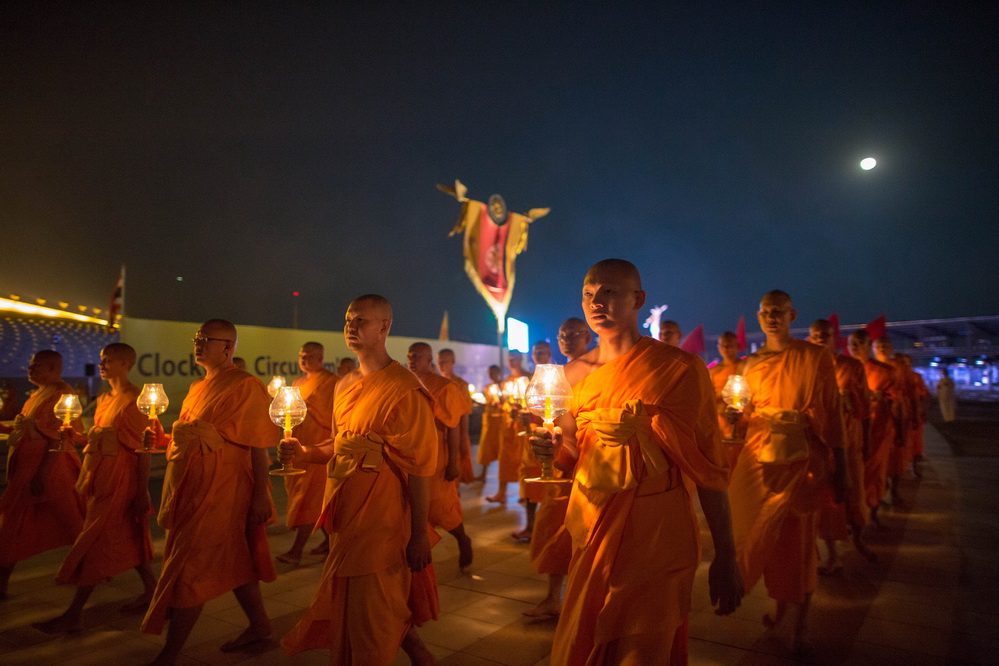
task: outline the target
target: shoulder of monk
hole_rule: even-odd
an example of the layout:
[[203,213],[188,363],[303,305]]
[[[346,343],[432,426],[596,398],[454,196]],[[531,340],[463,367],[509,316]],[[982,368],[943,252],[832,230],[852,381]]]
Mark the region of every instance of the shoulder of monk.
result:
[[689,367],[696,362],[703,365],[703,361],[696,355],[674,346],[649,337],[645,337],[628,353],[634,355],[635,361],[639,362],[646,361],[651,365],[678,364]]

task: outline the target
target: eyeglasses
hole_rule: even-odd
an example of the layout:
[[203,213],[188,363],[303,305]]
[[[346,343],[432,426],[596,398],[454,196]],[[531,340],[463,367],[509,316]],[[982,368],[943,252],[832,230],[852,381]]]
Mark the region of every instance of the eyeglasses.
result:
[[205,337],[201,336],[197,336],[192,339],[193,344],[198,345],[204,345],[211,341],[232,342],[232,340],[221,338]]

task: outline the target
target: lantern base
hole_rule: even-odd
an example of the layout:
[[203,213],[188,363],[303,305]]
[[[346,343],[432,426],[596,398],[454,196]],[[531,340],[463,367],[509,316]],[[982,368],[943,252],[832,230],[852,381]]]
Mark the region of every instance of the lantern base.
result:
[[274,476],[292,476],[305,474],[307,470],[289,467],[287,468],[279,468],[269,471],[269,475]]
[[72,449],[67,447],[60,447],[58,448],[51,448],[47,450],[48,452],[61,453],[68,453],[72,452]]
[[565,478],[551,478],[538,477],[534,478],[528,478],[523,480],[528,483],[555,484],[572,484],[574,480]]
[[746,439],[742,439],[730,437],[723,437],[721,442],[728,444],[745,444]]
[[165,454],[167,449],[159,449],[153,448],[147,449],[142,448],[135,450],[136,453],[143,454]]

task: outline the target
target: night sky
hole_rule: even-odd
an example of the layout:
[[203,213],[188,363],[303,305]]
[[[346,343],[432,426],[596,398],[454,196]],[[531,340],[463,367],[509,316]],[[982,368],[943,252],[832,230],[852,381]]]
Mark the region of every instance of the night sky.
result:
[[[461,179],[475,200],[500,192],[514,212],[551,206],[551,214],[532,225],[509,314],[529,322],[533,338],[553,337],[562,318],[578,315],[581,278],[593,262],[613,255],[639,266],[651,305],[666,304],[685,332],[702,322],[709,334],[732,328],[743,314],[752,332],[759,295],[778,287],[793,294],[803,323],[837,311],[843,323],[863,323],[885,312],[889,321],[999,314],[999,28],[996,3],[850,3],[718,4],[666,10],[651,3],[416,3],[242,3],[11,3],[0,9],[0,291],[105,307],[121,263],[128,265],[126,313],[136,317],[198,321],[218,315],[246,325],[290,326],[294,290],[298,290],[301,328],[337,329],[349,299],[364,292],[384,293],[396,307],[394,334],[436,338],[442,312],[449,310],[452,339],[494,342],[496,322],[463,273],[460,238],[447,238],[460,206],[433,186]],[[857,166],[868,155],[880,164],[868,173]]]

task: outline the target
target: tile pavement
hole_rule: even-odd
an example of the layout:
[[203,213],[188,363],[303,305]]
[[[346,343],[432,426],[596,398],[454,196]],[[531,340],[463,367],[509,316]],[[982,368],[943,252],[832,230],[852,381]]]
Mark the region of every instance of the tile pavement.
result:
[[[999,458],[957,459],[934,429],[927,428],[927,457],[923,481],[905,480],[903,505],[885,513],[886,531],[872,532],[869,539],[880,561],[869,564],[847,547],[841,575],[821,578],[810,615],[808,664],[913,664],[994,663],[999,650],[999,578],[995,567],[999,537],[999,513],[993,490],[999,477]],[[504,664],[510,666],[546,665],[556,620],[531,620],[521,615],[545,594],[546,580],[531,570],[527,545],[509,538],[524,517],[514,498],[504,506],[490,505],[482,498],[496,490],[493,483],[465,485],[461,490],[467,530],[475,542],[475,563],[467,575],[458,572],[456,543],[447,534],[433,552],[440,587],[441,617],[419,631],[442,665]],[[164,638],[139,633],[140,617],[119,614],[118,608],[139,590],[139,578],[130,571],[97,588],[84,615],[85,630],[75,635],[49,636],[30,626],[63,611],[73,591],[53,584],[53,575],[67,549],[63,547],[19,564],[10,580],[11,599],[0,603],[0,664],[59,664],[100,666],[147,663],[158,651]],[[759,618],[771,607],[761,584],[752,590],[736,613],[725,618],[713,614],[707,594],[707,564],[712,556],[704,522],[704,557],[695,581],[690,628],[691,664],[795,664],[785,646],[785,637],[764,629]],[[208,603],[183,654],[181,664],[327,664],[329,655],[319,650],[288,658],[274,640],[261,642],[245,653],[222,654],[218,646],[240,633],[246,619],[230,593]],[[279,580],[261,587],[277,638],[291,627],[309,603],[321,571],[321,558],[307,555],[298,569],[279,564]],[[293,536],[276,525],[269,530],[273,553],[284,552]],[[279,481],[274,494],[280,510],[285,497]],[[162,532],[154,531],[155,547],[162,550]],[[410,663],[401,653],[395,664]]]

